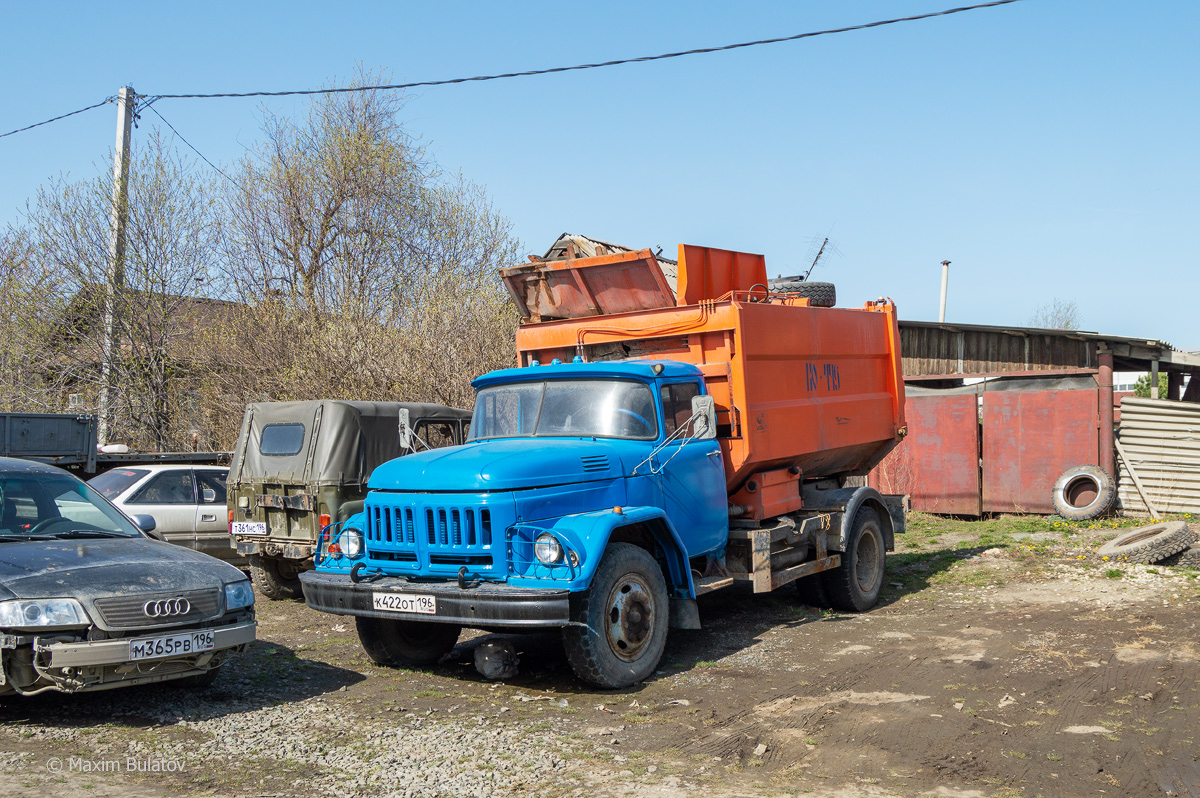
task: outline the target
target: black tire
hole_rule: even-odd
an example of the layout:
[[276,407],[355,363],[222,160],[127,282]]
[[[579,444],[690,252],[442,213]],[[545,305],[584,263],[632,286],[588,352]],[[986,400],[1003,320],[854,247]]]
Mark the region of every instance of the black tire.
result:
[[582,625],[563,627],[564,648],[573,670],[580,679],[604,690],[630,686],[650,676],[661,659],[668,631],[669,611],[667,586],[661,569],[652,555],[640,547],[626,543],[612,543],[605,553],[587,591],[571,595],[571,621]]
[[856,512],[854,520],[839,567],[820,573],[834,608],[845,611],[865,612],[876,604],[884,581],[885,565],[885,543],[879,518],[873,509],[862,507]]
[[1100,547],[1097,551],[1097,556],[1106,557],[1111,560],[1147,564],[1159,562],[1188,548],[1193,539],[1193,534],[1184,521],[1174,521],[1151,524],[1126,531]]
[[807,606],[819,609],[827,609],[833,606],[823,575],[819,573],[796,580],[796,597],[799,602]]
[[1167,557],[1160,561],[1160,564],[1178,567],[1200,569],[1200,543],[1193,543],[1190,547],[1178,553]]
[[274,558],[269,558],[251,554],[249,561],[252,582],[257,595],[272,600],[287,600],[300,598],[303,596],[301,583],[299,579],[299,567],[293,567]]
[[430,622],[385,619],[356,616],[356,627],[361,644],[372,661],[379,665],[391,667],[425,666],[434,664],[454,648],[461,631],[460,625]]
[[1112,511],[1115,505],[1117,494],[1116,484],[1112,476],[1098,466],[1092,465],[1079,465],[1066,470],[1057,480],[1052,491],[1052,503],[1056,512],[1065,519],[1075,521],[1087,521],[1107,515]]
[[206,688],[212,685],[218,677],[223,666],[220,665],[203,673],[169,681],[168,684],[183,689],[201,689]]
[[834,307],[836,303],[836,291],[834,283],[793,280],[784,280],[769,284],[769,289],[773,293],[793,294],[808,298],[812,306],[821,307]]

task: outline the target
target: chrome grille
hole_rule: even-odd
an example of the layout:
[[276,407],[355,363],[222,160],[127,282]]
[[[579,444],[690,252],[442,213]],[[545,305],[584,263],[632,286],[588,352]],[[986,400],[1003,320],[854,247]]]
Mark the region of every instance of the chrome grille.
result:
[[[94,605],[106,627],[112,629],[142,629],[169,626],[216,617],[220,611],[220,589],[205,589],[189,591],[104,597],[95,600]],[[143,608],[149,602],[178,599],[186,599],[191,606],[186,614],[164,617],[148,617]]]

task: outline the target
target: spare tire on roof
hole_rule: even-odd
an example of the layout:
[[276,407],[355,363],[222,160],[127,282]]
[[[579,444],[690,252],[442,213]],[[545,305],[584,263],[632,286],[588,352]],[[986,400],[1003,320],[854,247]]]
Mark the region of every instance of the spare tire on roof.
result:
[[1101,546],[1097,551],[1097,555],[1112,560],[1148,564],[1159,562],[1188,548],[1193,539],[1193,535],[1187,524],[1181,521],[1161,522],[1135,528],[1123,533]]
[[1114,507],[1117,493],[1115,481],[1106,471],[1095,465],[1079,465],[1066,470],[1057,480],[1052,491],[1052,503],[1055,510],[1061,517],[1074,521],[1082,521],[1091,520],[1108,514]]
[[795,276],[790,278],[782,278],[769,284],[769,290],[773,293],[789,294],[798,295],[809,299],[812,306],[821,307],[833,307],[836,302],[836,290],[833,283],[804,281]]

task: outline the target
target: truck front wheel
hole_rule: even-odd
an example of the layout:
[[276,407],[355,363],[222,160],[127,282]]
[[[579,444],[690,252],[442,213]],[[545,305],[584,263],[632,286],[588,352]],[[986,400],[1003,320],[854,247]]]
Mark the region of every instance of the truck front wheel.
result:
[[872,509],[863,506],[857,512],[838,568],[820,573],[832,604],[838,610],[863,612],[874,606],[878,599],[883,582],[885,566],[885,546],[878,514]]
[[660,661],[665,645],[669,619],[667,586],[661,570],[653,556],[640,547],[626,543],[613,543],[605,554],[587,591],[571,596],[571,625],[563,628],[564,647],[573,670],[581,679],[600,688],[613,689],[632,685],[651,675]]
[[252,582],[257,595],[274,600],[288,600],[302,597],[302,587],[299,579],[300,567],[289,561],[253,554],[249,559]]
[[356,616],[356,626],[360,641],[371,660],[379,665],[393,667],[434,665],[441,657],[453,649],[461,630],[460,626],[451,624],[383,619],[371,617]]

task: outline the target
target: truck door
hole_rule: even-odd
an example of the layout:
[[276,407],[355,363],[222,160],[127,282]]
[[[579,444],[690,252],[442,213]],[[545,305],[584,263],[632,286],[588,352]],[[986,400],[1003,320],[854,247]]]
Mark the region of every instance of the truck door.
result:
[[[716,440],[689,440],[693,430],[689,428],[678,439],[665,447],[660,454],[662,472],[660,476],[665,509],[688,551],[690,557],[719,549],[727,539],[728,531],[727,493],[720,449]],[[668,437],[688,423],[692,413],[691,399],[701,393],[699,382],[688,381],[663,385],[660,389],[665,431]]]

